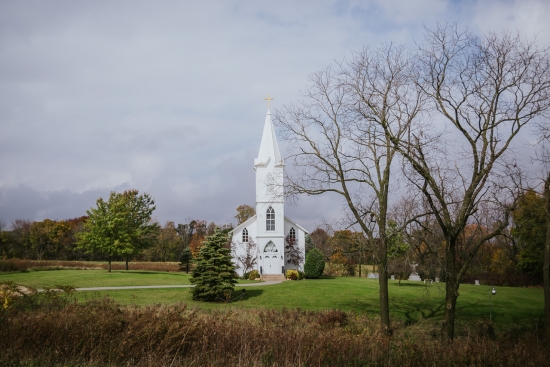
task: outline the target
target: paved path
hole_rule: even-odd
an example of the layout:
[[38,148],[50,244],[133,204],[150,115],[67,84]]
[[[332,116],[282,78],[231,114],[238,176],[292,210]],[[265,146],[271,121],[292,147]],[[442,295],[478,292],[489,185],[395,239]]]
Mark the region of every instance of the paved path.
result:
[[[91,291],[114,290],[118,290],[141,289],[152,289],[175,288],[184,288],[195,287],[191,284],[186,285],[161,285],[139,286],[122,286],[100,287],[76,288],[77,291]],[[266,281],[261,283],[239,284],[234,285],[240,287],[247,287],[251,286],[253,287],[260,286],[264,286],[282,283],[282,281]]]

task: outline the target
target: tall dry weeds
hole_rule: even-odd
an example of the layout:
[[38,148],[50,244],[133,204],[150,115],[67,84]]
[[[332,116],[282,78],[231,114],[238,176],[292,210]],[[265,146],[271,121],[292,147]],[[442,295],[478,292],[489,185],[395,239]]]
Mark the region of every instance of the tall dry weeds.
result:
[[294,310],[265,310],[231,309],[208,311],[190,309],[184,304],[160,305],[144,307],[123,307],[108,298],[91,300],[83,304],[69,301],[49,305],[44,301],[39,305],[7,308],[0,315],[0,365],[7,365],[164,366],[178,365],[213,366],[406,366],[543,366],[548,360],[550,353],[536,338],[535,333],[516,333],[516,338],[488,336],[475,330],[449,344],[441,344],[431,333],[438,325],[420,324],[409,326],[399,326],[390,338],[378,330],[378,323],[365,315],[358,315],[334,310],[318,312]]

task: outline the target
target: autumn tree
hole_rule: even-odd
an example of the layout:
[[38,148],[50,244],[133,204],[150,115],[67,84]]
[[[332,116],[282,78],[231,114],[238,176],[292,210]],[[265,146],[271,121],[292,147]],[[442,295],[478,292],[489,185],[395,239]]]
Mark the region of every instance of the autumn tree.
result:
[[65,221],[53,221],[49,219],[45,219],[44,221],[37,222],[33,222],[30,231],[30,240],[31,250],[35,255],[38,260],[42,260],[44,257],[55,258],[61,254],[64,241],[70,236],[71,230],[71,226]]
[[304,256],[298,245],[297,238],[291,234],[288,234],[285,238],[284,254],[285,258],[285,264],[290,265],[297,268],[301,264],[304,259]]
[[[479,38],[455,25],[439,25],[434,29],[427,29],[425,42],[421,43],[418,52],[418,65],[411,77],[427,99],[434,118],[410,126],[405,135],[397,136],[389,124],[382,123],[394,146],[405,159],[408,165],[406,171],[410,184],[424,196],[443,234],[445,256],[443,264],[446,290],[442,336],[445,341],[453,338],[459,285],[478,249],[485,242],[499,235],[508,226],[509,208],[505,199],[509,194],[503,191],[505,176],[501,167],[505,166],[507,149],[523,127],[549,108],[550,64],[548,52],[537,47],[533,42],[523,39],[518,35],[489,33]],[[458,246],[468,224],[484,225],[487,230],[471,244],[468,256],[458,261]]]
[[237,225],[239,225],[243,223],[247,220],[252,217],[256,214],[254,208],[246,204],[245,204],[238,206],[236,210],[237,212],[238,213],[234,216],[237,220]]
[[108,271],[111,272],[111,261],[113,256],[131,256],[141,249],[148,247],[152,242],[158,230],[158,224],[151,221],[152,214],[156,207],[152,198],[146,193],[139,195],[138,190],[127,190],[122,193],[111,192],[108,201],[98,198],[95,208],[90,208],[87,212],[89,219],[84,225],[86,231],[80,233],[77,239],[79,247],[88,252],[98,252],[108,256]]
[[144,257],[150,261],[159,261],[163,262],[168,261],[178,261],[183,241],[180,236],[173,221],[167,221],[163,227],[160,227],[152,245],[144,252]]
[[317,248],[324,256],[325,259],[329,259],[332,254],[332,250],[329,243],[330,235],[328,231],[320,227],[318,227],[313,230],[310,235],[312,242],[313,248]]

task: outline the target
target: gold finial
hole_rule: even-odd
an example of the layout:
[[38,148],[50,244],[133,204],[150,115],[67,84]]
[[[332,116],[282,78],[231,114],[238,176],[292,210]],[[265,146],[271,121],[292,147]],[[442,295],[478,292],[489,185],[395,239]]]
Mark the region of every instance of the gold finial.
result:
[[274,99],[270,97],[269,92],[267,98],[262,99],[265,100],[266,100],[268,104],[268,111],[270,108],[270,101],[273,100],[274,100]]

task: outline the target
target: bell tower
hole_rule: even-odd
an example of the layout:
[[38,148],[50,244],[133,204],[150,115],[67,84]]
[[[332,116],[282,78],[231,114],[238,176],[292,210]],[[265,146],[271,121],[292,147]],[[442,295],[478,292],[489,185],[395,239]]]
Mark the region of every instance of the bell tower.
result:
[[254,166],[256,173],[256,189],[257,243],[260,257],[259,262],[265,274],[280,274],[284,265],[284,208],[283,173],[284,163],[281,157],[269,108],[269,101],[273,99],[267,96],[268,109],[264,125],[263,133],[258,156],[254,161]]

